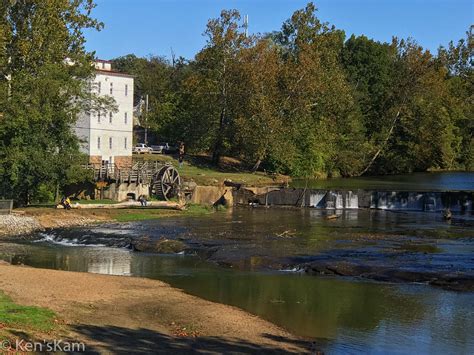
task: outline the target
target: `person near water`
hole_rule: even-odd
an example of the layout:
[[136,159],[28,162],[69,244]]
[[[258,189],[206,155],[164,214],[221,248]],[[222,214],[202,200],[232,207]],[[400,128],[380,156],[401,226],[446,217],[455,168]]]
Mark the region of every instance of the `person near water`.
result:
[[444,220],[448,221],[452,219],[452,213],[449,208],[446,208],[443,212],[443,216]]
[[61,200],[60,205],[62,205],[64,209],[69,210],[71,209],[71,202],[69,198],[64,196]]
[[146,207],[147,205],[147,201],[145,196],[144,195],[140,195],[139,199],[138,200],[141,204],[142,207]]
[[184,142],[180,142],[179,149],[179,167],[181,167],[183,163],[184,159],[185,151],[185,147]]

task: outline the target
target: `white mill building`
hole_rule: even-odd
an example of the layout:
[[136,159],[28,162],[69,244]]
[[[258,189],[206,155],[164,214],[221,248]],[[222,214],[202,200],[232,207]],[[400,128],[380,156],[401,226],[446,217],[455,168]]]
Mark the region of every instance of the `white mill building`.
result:
[[102,60],[95,61],[95,75],[89,88],[97,94],[103,96],[110,96],[114,98],[118,111],[114,112],[110,111],[106,112],[84,112],[79,115],[75,128],[76,133],[82,141],[82,151],[89,155],[89,162],[93,164],[114,164],[118,167],[132,166],[133,113],[134,78],[130,75],[118,72],[112,70],[111,62]]

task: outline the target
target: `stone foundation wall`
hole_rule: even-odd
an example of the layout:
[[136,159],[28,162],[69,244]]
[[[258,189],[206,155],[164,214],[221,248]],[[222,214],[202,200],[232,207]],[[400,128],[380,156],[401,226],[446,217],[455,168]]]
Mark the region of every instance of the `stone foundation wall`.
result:
[[124,183],[117,186],[115,183],[111,183],[103,192],[103,198],[118,201],[124,201],[130,198],[137,199],[140,195],[144,195],[148,198],[150,189],[149,184],[128,184]]
[[207,186],[196,186],[194,190],[192,195],[191,202],[196,204],[213,205],[220,204],[228,206],[232,206],[234,204],[231,187]]

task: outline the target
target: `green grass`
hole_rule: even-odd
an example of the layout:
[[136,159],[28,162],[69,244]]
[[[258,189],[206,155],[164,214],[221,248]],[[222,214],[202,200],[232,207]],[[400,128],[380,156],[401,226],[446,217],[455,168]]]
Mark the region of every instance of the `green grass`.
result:
[[115,204],[119,202],[113,200],[107,199],[98,199],[96,200],[84,200],[72,201],[72,203],[76,203],[77,202],[81,204]]
[[221,185],[224,180],[231,180],[237,183],[242,183],[253,186],[259,186],[270,185],[283,182],[281,181],[275,181],[274,177],[261,172],[252,173],[241,168],[234,164],[223,169],[216,168],[210,165],[204,157],[189,157],[180,168],[178,160],[168,155],[161,155],[157,154],[153,155],[149,154],[147,155],[134,156],[134,161],[156,161],[173,164],[178,170],[183,179],[186,181],[192,180],[199,185]]
[[190,205],[183,211],[164,209],[150,209],[152,208],[119,210],[113,211],[113,217],[116,221],[121,222],[128,222],[139,221],[169,217],[177,216],[181,217],[188,216],[203,216],[208,215],[216,211],[211,206]]
[[9,328],[17,328],[35,331],[49,331],[55,328],[55,313],[49,309],[31,306],[22,306],[15,303],[6,295],[0,291],[0,323]]

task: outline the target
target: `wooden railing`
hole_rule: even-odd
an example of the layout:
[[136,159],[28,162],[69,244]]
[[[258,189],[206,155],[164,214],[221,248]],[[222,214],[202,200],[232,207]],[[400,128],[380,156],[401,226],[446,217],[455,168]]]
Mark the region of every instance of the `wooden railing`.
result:
[[158,162],[138,162],[130,167],[119,167],[115,164],[89,164],[84,167],[94,171],[94,181],[107,181],[119,183],[129,183],[127,184],[136,183],[136,184],[143,183],[150,183],[152,180],[154,175],[167,164],[163,164]]

